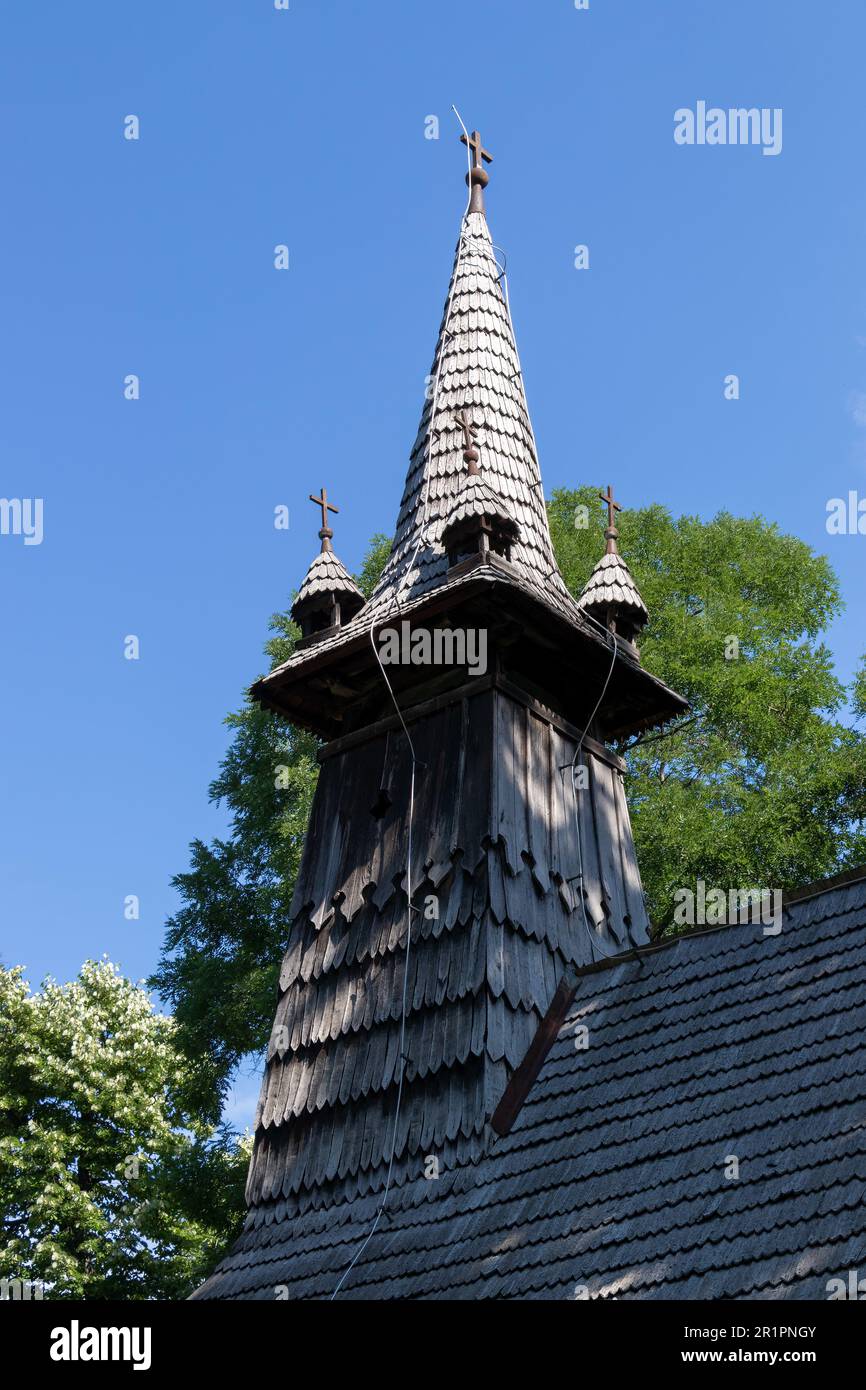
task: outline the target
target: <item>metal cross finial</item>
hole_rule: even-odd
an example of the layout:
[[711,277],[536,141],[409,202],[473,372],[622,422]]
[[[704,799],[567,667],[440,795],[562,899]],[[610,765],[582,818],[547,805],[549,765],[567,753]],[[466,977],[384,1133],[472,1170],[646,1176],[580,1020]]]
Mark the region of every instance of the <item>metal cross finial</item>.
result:
[[478,428],[476,424],[470,420],[464,407],[460,412],[455,412],[454,417],[455,421],[460,425],[464,438],[464,451],[471,448]]
[[471,137],[467,138],[466,134],[461,134],[460,141],[472,149],[473,155],[473,169],[482,169],[482,161],[489,163],[493,161],[493,156],[483,147],[480,135],[477,131],[473,131]]
[[606,504],[608,511],[608,529],[615,529],[615,512],[623,510],[621,504],[615,501],[612,486],[608,485],[607,493],[600,493],[599,496],[601,501]]
[[622,510],[622,506],[614,500],[614,495],[612,485],[608,484],[607,493],[599,493],[600,500],[608,507],[608,523],[605,533],[607,544],[606,549],[607,553],[617,553],[617,542],[618,532],[615,522],[615,513]]
[[464,407],[459,413],[455,411],[454,418],[462,430],[464,440],[463,457],[468,466],[469,473],[474,475],[479,473],[478,464],[480,456],[474,442],[478,427],[469,417]]
[[483,190],[489,181],[488,175],[483,166],[484,162],[491,163],[494,156],[483,147],[480,135],[476,130],[469,138],[465,133],[461,134],[460,139],[472,152],[472,166],[465,179],[471,190],[469,212],[484,212]]
[[328,525],[327,511],[338,513],[339,509],[328,502],[326,489],[322,486],[319,498],[310,493],[309,499],[321,508],[322,523],[319,535],[322,541],[322,551],[331,550],[330,541],[334,533]]

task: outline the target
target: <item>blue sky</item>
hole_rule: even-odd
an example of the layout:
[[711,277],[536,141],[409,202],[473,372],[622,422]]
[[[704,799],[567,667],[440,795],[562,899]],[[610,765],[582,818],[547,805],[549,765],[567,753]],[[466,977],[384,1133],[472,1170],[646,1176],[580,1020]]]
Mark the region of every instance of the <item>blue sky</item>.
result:
[[[4,16],[0,49],[3,304],[0,495],[44,499],[43,544],[0,535],[3,642],[0,876],[1,958],[64,979],[105,951],[135,978],[153,969],[190,838],[219,833],[225,820],[205,795],[227,741],[222,719],[262,667],[268,615],[286,604],[316,547],[316,513],[305,498],[323,482],[339,506],[335,548],[349,566],[359,565],[372,532],[393,528],[466,193],[452,100],[495,155],[487,201],[493,237],[507,253],[512,307],[546,488],[612,479],[627,505],[661,502],[676,511],[762,513],[833,559],[849,609],[829,634],[841,675],[849,677],[861,652],[865,537],[826,535],[827,498],[866,488],[866,299],[864,275],[866,109],[861,95],[866,9],[858,0],[726,0],[593,0],[583,13],[569,0],[438,0],[437,4],[295,0],[282,12],[267,0],[136,6],[46,0]],[[674,144],[674,111],[697,104],[783,108],[783,151]],[[725,401],[723,378],[738,373],[741,399]],[[274,245],[289,245],[290,270],[274,270]],[[140,375],[141,399],[124,400],[126,374]],[[140,921],[124,920],[125,895],[141,898]],[[141,660],[124,660],[123,638],[139,636]],[[278,503],[292,511],[288,533],[272,527]],[[577,243],[590,246],[590,270],[573,269]],[[140,117],[140,140],[122,138],[128,114]],[[424,139],[427,116],[440,118],[440,139]]]

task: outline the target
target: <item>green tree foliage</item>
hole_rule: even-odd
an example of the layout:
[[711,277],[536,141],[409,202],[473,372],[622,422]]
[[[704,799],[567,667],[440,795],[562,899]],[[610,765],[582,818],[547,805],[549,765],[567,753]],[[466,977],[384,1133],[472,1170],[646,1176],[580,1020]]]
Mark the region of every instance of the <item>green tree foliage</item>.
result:
[[18,968],[0,971],[0,1277],[41,1286],[44,1298],[139,1299],[184,1297],[200,1281],[238,1226],[249,1146],[191,1114],[181,1102],[188,1065],[176,1047],[174,1020],[155,1012],[146,993],[117,972],[111,962],[89,962],[69,985],[47,982],[32,995]]
[[[647,739],[625,750],[630,772],[627,787],[639,862],[657,931],[671,922],[674,891],[703,879],[710,888],[793,888],[866,860],[866,738],[855,726],[866,702],[866,676],[861,670],[849,690],[838,680],[821,633],[842,608],[837,579],[827,559],[759,517],[739,518],[723,512],[707,523],[689,515],[676,519],[658,505],[620,515],[620,547],[649,609],[650,621],[640,645],[644,665],[691,701],[692,717],[679,733]],[[549,510],[557,558],[571,590],[578,593],[600,554],[597,490],[555,491]]]

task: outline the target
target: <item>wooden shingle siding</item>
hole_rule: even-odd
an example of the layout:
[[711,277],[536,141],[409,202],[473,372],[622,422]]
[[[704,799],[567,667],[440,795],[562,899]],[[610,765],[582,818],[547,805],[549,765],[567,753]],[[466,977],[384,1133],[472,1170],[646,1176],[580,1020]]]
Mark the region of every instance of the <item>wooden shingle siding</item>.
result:
[[[617,838],[627,825],[622,777],[609,763],[583,749],[591,786],[573,796],[569,774],[576,741],[500,690],[491,689],[440,709],[411,729],[420,766],[416,771],[413,894],[417,906],[409,964],[405,1042],[406,1115],[398,1139],[398,1175],[415,1171],[428,1150],[420,1140],[426,1134],[480,1135],[495,1100],[526,1051],[565,969],[648,938],[638,881],[626,882]],[[407,921],[406,878],[408,783],[411,763],[404,733],[385,732],[324,759],[292,909],[293,917],[256,1125],[256,1146],[249,1186],[251,1201],[302,1195],[333,1182],[336,1147],[341,1191],[349,1192],[352,1173],[360,1185],[374,1183],[390,1133],[383,1119],[396,1093]],[[576,815],[582,816],[588,932],[578,905]],[[384,777],[393,802],[378,819],[369,809]],[[431,898],[439,905],[437,916],[424,914]],[[636,875],[632,849],[625,866]],[[364,1138],[378,1124],[375,1141]]]
[[[370,599],[354,617],[321,631],[313,627],[290,658],[252,688],[256,700],[326,739],[307,838],[289,914],[288,939],[258,1110],[248,1184],[249,1228],[202,1294],[268,1298],[273,1283],[289,1283],[299,1297],[327,1296],[391,1180],[387,1213],[351,1285],[377,1296],[425,1296],[447,1288],[448,1247],[471,1263],[466,1288],[475,1288],[513,1245],[532,1214],[523,1202],[490,1218],[475,1190],[495,1142],[489,1120],[530,1047],[564,976],[648,942],[648,925],[631,836],[620,761],[603,740],[663,723],[686,709],[686,702],[642,669],[635,647],[615,639],[582,614],[556,566],[523,382],[497,258],[484,215],[473,209],[462,223],[449,294],[388,561]],[[409,628],[466,627],[490,639],[487,668],[422,669],[403,661],[384,682],[374,645],[384,626],[405,622]],[[305,582],[312,603],[349,578],[330,553],[315,561]],[[417,1225],[419,1255],[428,1273],[420,1276],[411,1238]],[[494,1247],[487,1248],[487,1229],[502,1218]],[[348,613],[359,595],[346,591]]]

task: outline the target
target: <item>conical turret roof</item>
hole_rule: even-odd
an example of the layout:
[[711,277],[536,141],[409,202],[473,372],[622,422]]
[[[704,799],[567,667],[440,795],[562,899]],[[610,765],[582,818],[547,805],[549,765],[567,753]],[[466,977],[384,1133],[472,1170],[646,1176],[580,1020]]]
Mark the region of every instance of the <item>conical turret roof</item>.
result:
[[578,608],[597,617],[612,608],[626,611],[635,626],[643,626],[648,620],[648,611],[626,562],[617,551],[604,554],[594,568],[578,600]]
[[481,517],[496,519],[505,527],[513,530],[515,535],[519,533],[519,528],[503,499],[477,474],[468,476],[464,474],[463,483],[452,510],[447,517],[443,529],[443,536],[447,536],[449,530],[472,518]]
[[292,607],[293,617],[301,609],[306,602],[326,594],[333,594],[338,597],[349,596],[358,603],[364,604],[364,596],[354,580],[332,549],[326,549],[317,554],[314,558],[301,585]]
[[647,623],[649,614],[629,569],[618,550],[618,529],[615,523],[616,513],[623,508],[615,499],[613,489],[609,483],[606,493],[600,493],[599,498],[608,509],[608,523],[604,533],[606,542],[605,553],[594,568],[578,599],[578,606],[580,610],[606,625],[612,622],[618,632],[624,627],[627,638]]

